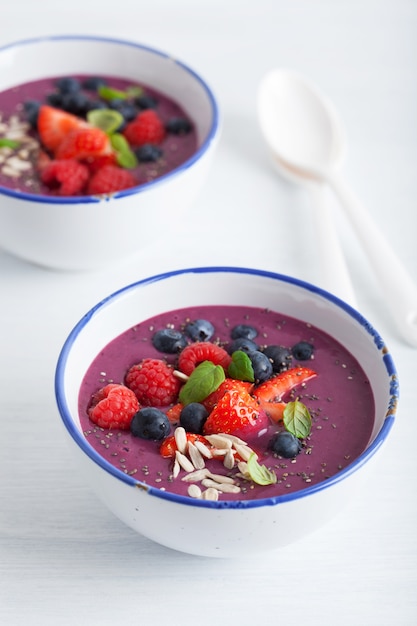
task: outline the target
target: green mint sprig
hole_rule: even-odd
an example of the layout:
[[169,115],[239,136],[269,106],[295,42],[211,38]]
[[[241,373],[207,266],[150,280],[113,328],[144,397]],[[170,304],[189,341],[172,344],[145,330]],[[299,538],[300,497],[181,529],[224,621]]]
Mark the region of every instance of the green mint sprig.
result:
[[295,400],[297,401],[288,402],[283,412],[283,422],[286,429],[296,437],[300,439],[306,438],[311,432],[312,419],[308,409],[301,401]]
[[186,405],[195,402],[200,402],[216,390],[225,379],[225,375],[223,367],[215,364],[209,361],[204,361],[197,366],[190,375],[187,381],[180,390],[179,399],[182,404]]

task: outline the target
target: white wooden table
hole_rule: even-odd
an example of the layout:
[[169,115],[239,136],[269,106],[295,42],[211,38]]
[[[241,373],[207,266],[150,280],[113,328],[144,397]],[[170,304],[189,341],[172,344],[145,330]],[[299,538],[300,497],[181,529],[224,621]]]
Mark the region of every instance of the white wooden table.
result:
[[390,294],[381,292],[339,206],[330,197],[352,274],[360,310],[386,339],[399,371],[401,394],[397,423],[374,472],[345,512],[315,534],[276,553],[248,560],[206,560],[170,551],[132,532],[103,508],[80,475],[67,449],[54,400],[53,379],[56,360],[65,336],[87,309],[112,291],[149,274],[175,268],[208,264],[244,265],[282,272],[320,284],[311,207],[306,193],[277,178],[270,165],[256,121],[256,89],[263,74],[274,66],[290,67],[308,75],[333,99],[345,121],[350,147],[345,169],[348,179],[417,281],[416,208],[417,186],[417,3],[412,0],[266,0],[132,1],[109,3],[96,0],[48,1],[14,0],[1,6],[0,45],[31,36],[78,32],[131,39],[169,51],[201,72],[216,91],[223,113],[223,135],[207,185],[175,240],[163,239],[157,249],[143,248],[135,260],[103,273],[59,273],[34,267],[0,252],[0,442],[0,623],[9,626],[131,626],[239,624],[307,624],[311,626],[411,626],[417,624],[416,374],[417,352],[398,339],[383,302]]

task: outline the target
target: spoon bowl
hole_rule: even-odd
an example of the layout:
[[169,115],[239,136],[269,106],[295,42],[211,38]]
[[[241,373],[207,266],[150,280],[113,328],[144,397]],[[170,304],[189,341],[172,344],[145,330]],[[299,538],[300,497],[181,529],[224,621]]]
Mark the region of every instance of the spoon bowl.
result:
[[300,75],[290,71],[276,70],[269,73],[261,83],[258,104],[258,110],[260,125],[270,149],[278,161],[290,167],[292,171],[310,179],[329,183],[344,209],[362,245],[385,297],[386,308],[390,311],[398,332],[408,343],[417,348],[417,289],[411,277],[390,245],[367,211],[340,175],[338,153],[346,144],[344,128],[334,106],[317,88]]

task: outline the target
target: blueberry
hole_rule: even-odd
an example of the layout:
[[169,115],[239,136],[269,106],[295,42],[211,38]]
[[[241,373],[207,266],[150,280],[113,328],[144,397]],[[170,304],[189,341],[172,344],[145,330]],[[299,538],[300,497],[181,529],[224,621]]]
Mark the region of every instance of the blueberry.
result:
[[193,341],[206,341],[210,340],[213,335],[215,330],[213,324],[207,320],[202,319],[198,319],[193,321],[186,324],[184,331]]
[[100,100],[94,100],[90,99],[88,100],[87,111],[88,113],[88,111],[100,109],[101,110],[110,108],[106,105],[108,104]]
[[188,134],[192,129],[191,123],[188,119],[176,117],[171,119],[167,121],[166,126],[166,130],[171,133],[177,135],[181,135]]
[[62,104],[63,96],[61,93],[52,92],[54,93],[47,94],[46,99],[47,104],[48,104],[53,107],[62,108]]
[[209,413],[205,407],[201,404],[197,402],[192,402],[183,408],[180,414],[180,425],[187,431],[193,433],[201,434],[203,430],[204,423],[205,423]]
[[92,91],[96,91],[98,90],[100,86],[105,86],[107,83],[105,79],[100,77],[92,76],[91,77],[87,77],[82,83],[82,87],[87,90]]
[[81,85],[79,80],[75,78],[69,77],[64,77],[57,80],[55,84],[60,93],[65,94],[74,93],[80,91]]
[[227,348],[229,355],[238,350],[241,350],[249,354],[251,352],[258,350],[258,346],[256,343],[249,339],[242,337],[231,342]]
[[258,331],[254,327],[247,325],[243,324],[239,324],[232,329],[231,334],[231,339],[246,338],[252,340],[258,335]]
[[268,358],[265,354],[259,351],[251,351],[248,355],[251,361],[252,366],[254,371],[254,376],[256,384],[264,382],[272,376],[273,372],[272,364]]
[[268,357],[271,362],[274,373],[279,373],[286,370],[290,367],[292,358],[291,352],[289,349],[282,346],[274,345],[269,345],[263,349],[263,353]]
[[84,116],[89,109],[89,99],[86,95],[79,91],[79,92],[66,93],[62,95],[62,101],[61,106],[65,111],[78,116]]
[[153,109],[157,107],[158,103],[157,99],[155,97],[148,95],[138,96],[134,101],[135,103],[141,110],[149,109]]
[[138,111],[136,107],[131,103],[119,98],[115,98],[109,101],[109,107],[114,110],[118,111],[123,117],[126,122],[132,121],[137,115]]
[[162,149],[158,146],[151,144],[145,144],[135,149],[135,153],[137,157],[140,162],[155,162],[161,157],[163,153]]
[[187,344],[187,340],[184,334],[179,331],[172,329],[163,329],[156,332],[155,333],[152,338],[152,345],[159,351],[165,353],[174,354],[180,352]]
[[313,354],[314,348],[311,344],[305,341],[300,341],[292,347],[291,351],[294,358],[301,361],[311,359]]
[[32,128],[36,128],[39,110],[41,103],[36,100],[28,100],[24,102],[24,111],[28,122]]
[[293,458],[298,455],[302,447],[301,442],[291,433],[287,431],[282,431],[275,434],[270,441],[268,446],[271,451],[277,455],[286,458]]
[[151,440],[160,440],[165,438],[170,432],[170,423],[166,415],[158,409],[151,407],[146,407],[139,410],[133,417],[130,427],[131,433],[136,437]]

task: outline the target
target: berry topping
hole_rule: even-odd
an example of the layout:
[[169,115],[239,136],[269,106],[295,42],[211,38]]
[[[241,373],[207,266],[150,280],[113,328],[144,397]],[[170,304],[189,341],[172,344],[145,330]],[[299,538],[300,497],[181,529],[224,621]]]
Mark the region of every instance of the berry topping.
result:
[[135,153],[138,161],[143,162],[154,162],[158,160],[162,156],[163,152],[161,148],[152,144],[145,144],[135,149]]
[[287,370],[291,365],[292,357],[291,353],[289,349],[282,346],[274,345],[269,345],[263,349],[263,353],[268,357],[271,362],[273,370],[276,373]]
[[39,109],[37,126],[41,141],[44,147],[54,152],[69,132],[74,129],[87,127],[87,123],[80,118],[72,114],[47,105],[42,105]]
[[94,76],[90,76],[85,79],[82,83],[82,87],[87,90],[92,91],[96,91],[98,90],[100,86],[105,86],[107,83],[105,79],[101,77]]
[[315,371],[305,367],[296,367],[276,375],[254,389],[253,394],[260,402],[274,402],[281,401],[292,389],[313,378],[317,375]]
[[87,188],[87,194],[94,195],[107,194],[134,187],[138,184],[135,178],[130,172],[115,165],[105,165],[96,172],[91,178]]
[[149,143],[154,144],[159,144],[165,138],[165,131],[164,126],[157,113],[152,109],[148,109],[136,115],[138,116],[124,128],[123,133],[129,143],[133,146],[138,146]]
[[216,365],[221,365],[226,372],[231,361],[231,357],[224,349],[217,345],[209,342],[198,342],[185,347],[179,356],[178,363],[179,369],[185,374],[189,376],[198,364],[204,361],[210,361]]
[[192,129],[191,123],[188,119],[184,118],[171,118],[166,124],[166,130],[170,133],[177,135],[181,135],[188,134]]
[[182,332],[172,329],[162,329],[155,332],[152,338],[152,345],[160,352],[168,354],[175,354],[180,352],[187,344],[187,339]]
[[186,324],[184,331],[193,341],[209,341],[213,335],[215,330],[213,324],[207,320],[202,319],[198,319],[193,321]]
[[108,384],[92,396],[88,409],[88,414],[91,421],[104,429],[119,428],[124,430],[128,430],[132,419],[139,408],[139,404],[134,393],[125,386],[118,384]]
[[[160,453],[162,457],[167,458],[174,458],[178,448],[175,436],[171,435],[165,439],[162,443],[160,447]],[[210,450],[211,446],[206,438],[201,435],[193,433],[186,432],[186,441],[189,442],[194,443],[198,441],[205,445]]]
[[253,368],[255,383],[258,384],[266,381],[272,376],[273,372],[272,364],[268,358],[263,352],[257,351],[253,351],[248,353],[249,358],[251,362]]
[[24,110],[26,118],[28,122],[32,128],[37,128],[37,123],[39,111],[41,104],[38,100],[28,100],[24,102]]
[[86,185],[89,178],[89,171],[86,166],[73,159],[66,159],[64,160],[51,160],[44,166],[40,170],[40,175],[42,182],[50,188],[56,190],[57,194],[63,196],[72,196],[81,195]]
[[232,329],[231,334],[231,338],[234,339],[244,338],[252,340],[258,335],[258,331],[254,327],[247,325],[243,324],[239,324]]
[[215,391],[214,391],[208,396],[202,402],[206,408],[210,411],[216,406],[219,401],[224,394],[228,391],[235,391],[249,393],[252,391],[253,385],[252,383],[234,379],[230,378],[226,378]]
[[294,358],[299,361],[311,359],[314,351],[314,347],[309,343],[305,341],[300,341],[292,347],[291,351]]
[[148,95],[143,95],[136,98],[135,99],[135,103],[141,110],[150,109],[154,109],[156,108],[158,104],[157,100],[153,97]]
[[106,133],[99,128],[93,127],[84,127],[71,130],[59,145],[56,151],[56,159],[67,159],[72,158],[80,160],[87,158],[91,156],[95,157],[111,153],[111,146],[109,138]]
[[203,404],[196,402],[192,402],[183,408],[180,415],[180,425],[187,431],[193,433],[201,434],[203,430],[203,427],[209,414],[209,412]]
[[146,407],[141,409],[134,415],[130,425],[130,430],[134,436],[149,440],[163,440],[169,433],[171,428],[170,423],[166,415],[159,409],[152,407]]
[[125,381],[127,386],[135,393],[137,398],[141,405],[150,406],[166,406],[176,402],[181,384],[180,380],[175,376],[173,368],[164,361],[159,359],[146,358],[139,363],[131,367],[127,372]]
[[71,77],[62,77],[57,80],[55,84],[60,93],[65,94],[74,93],[79,91],[81,87],[80,81],[78,79]]
[[302,447],[301,443],[298,438],[291,433],[287,431],[282,431],[275,434],[269,443],[269,449],[275,454],[282,457],[287,458],[293,458],[298,455]]
[[221,398],[209,415],[204,425],[203,434],[207,435],[219,433],[223,433],[230,434],[247,439],[255,435],[268,426],[268,419],[265,413],[259,409],[258,403],[248,393],[236,391],[227,391]]
[[257,344],[250,339],[243,337],[236,339],[229,344],[228,348],[228,352],[231,354],[236,351],[242,350],[248,354],[259,349]]

